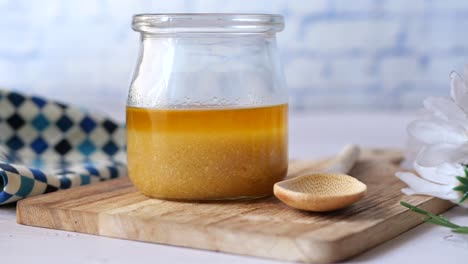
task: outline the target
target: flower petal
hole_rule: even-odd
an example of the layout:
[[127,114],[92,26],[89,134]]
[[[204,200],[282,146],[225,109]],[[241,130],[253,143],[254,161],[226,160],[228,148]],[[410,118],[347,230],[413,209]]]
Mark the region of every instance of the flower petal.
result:
[[416,158],[416,162],[420,165],[426,167],[433,167],[439,165],[443,163],[465,163],[468,159],[468,147],[465,145],[458,145],[452,144],[442,143],[440,144],[435,144],[424,147],[419,153]]
[[450,122],[436,119],[430,120],[420,120],[414,121],[408,125],[408,133],[420,141],[427,144],[447,143],[456,144],[462,144],[467,142],[467,138],[464,128],[460,126]]
[[465,81],[465,86],[468,87],[468,64],[465,64],[464,67],[463,76],[462,76]]
[[400,165],[402,168],[410,170],[413,169],[413,163],[417,156],[420,151],[424,145],[424,144],[409,134],[406,141],[405,156],[403,161],[402,161]]
[[451,81],[451,96],[455,103],[466,113],[468,109],[468,88],[466,84],[464,79],[456,72],[452,72],[450,75]]
[[414,168],[420,177],[432,182],[444,185],[450,185],[453,189],[453,187],[457,186],[458,182],[456,176],[464,175],[464,171],[462,165],[456,164],[444,163],[436,167],[425,167],[420,165],[416,162],[414,162],[413,165]]
[[449,98],[443,97],[430,97],[425,99],[423,103],[426,109],[430,111],[433,115],[444,120],[457,122],[461,125],[468,125],[468,119],[464,111],[453,101]]
[[403,192],[408,195],[420,194],[423,195],[428,195],[448,200],[452,200],[457,198],[457,194],[453,191],[451,187],[444,185],[442,185],[427,181],[419,177],[412,173],[406,172],[398,172],[394,175],[397,177],[408,185],[408,188],[402,189],[402,193]]
[[444,163],[439,166],[438,166],[436,170],[436,174],[447,175],[451,179],[452,183],[448,183],[450,184],[454,186],[454,187],[459,184],[458,179],[457,181],[456,176],[464,176],[465,172],[464,168],[461,164],[453,163]]

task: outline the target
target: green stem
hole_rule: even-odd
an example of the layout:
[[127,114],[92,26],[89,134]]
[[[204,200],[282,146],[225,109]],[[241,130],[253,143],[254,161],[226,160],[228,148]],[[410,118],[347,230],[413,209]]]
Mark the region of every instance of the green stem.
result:
[[464,234],[468,234],[468,227],[464,226],[466,227],[461,227],[452,229],[452,231],[457,233]]
[[429,223],[450,228],[454,232],[464,234],[468,234],[468,226],[460,226],[452,222],[443,216],[441,215],[438,216],[434,214],[424,210],[418,207],[402,201],[401,200],[400,204],[410,209],[410,210],[425,216],[424,221]]

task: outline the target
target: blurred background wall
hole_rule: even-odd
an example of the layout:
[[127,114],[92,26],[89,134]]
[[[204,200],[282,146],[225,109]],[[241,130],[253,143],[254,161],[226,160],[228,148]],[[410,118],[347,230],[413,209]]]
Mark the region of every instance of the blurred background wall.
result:
[[419,108],[423,97],[430,95],[444,95],[448,93],[449,83],[448,76],[451,70],[462,71],[462,65],[468,61],[468,1],[458,0],[278,0],[162,0],[158,1],[140,0],[41,0],[0,0],[0,86],[50,97],[107,112],[121,112],[124,107],[129,80],[136,59],[138,44],[138,34],[130,30],[131,14],[146,12],[251,12],[280,13],[286,17],[286,30],[279,34],[279,42],[291,95],[291,106],[295,111],[318,110],[402,110]]

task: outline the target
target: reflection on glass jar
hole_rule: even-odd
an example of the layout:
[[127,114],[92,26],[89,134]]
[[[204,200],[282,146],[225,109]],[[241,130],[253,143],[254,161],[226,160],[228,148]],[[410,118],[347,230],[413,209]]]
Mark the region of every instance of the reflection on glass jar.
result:
[[129,176],[136,187],[146,195],[157,198],[191,200],[251,198],[271,195],[273,184],[286,176],[288,163],[288,135],[287,131],[288,98],[281,66],[278,57],[275,34],[284,28],[283,17],[276,15],[239,14],[146,14],[134,16],[133,28],[141,33],[140,55],[130,89],[127,106],[127,141]]

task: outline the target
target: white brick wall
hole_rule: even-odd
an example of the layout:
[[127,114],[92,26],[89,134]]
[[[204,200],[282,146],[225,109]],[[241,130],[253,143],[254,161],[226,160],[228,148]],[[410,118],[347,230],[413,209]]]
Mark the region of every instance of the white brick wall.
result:
[[384,90],[388,92],[395,88],[394,87],[403,82],[408,83],[417,83],[421,79],[422,75],[418,62],[418,58],[411,56],[400,56],[398,57],[391,57],[384,59],[379,67],[380,78],[381,78],[384,84]]
[[335,87],[329,87],[336,89],[340,87],[343,89],[349,89],[348,85],[359,86],[365,86],[374,83],[379,80],[378,75],[372,71],[374,63],[371,59],[351,58],[339,58],[332,63],[332,70],[335,75],[340,75],[336,78],[334,78],[333,85]]
[[379,7],[379,5],[373,0],[353,0],[351,4],[349,0],[336,0],[334,1],[330,1],[333,5],[334,10],[338,13],[349,12],[358,12],[360,13],[365,12],[369,12],[378,11]]
[[468,1],[444,0],[315,0],[311,1],[295,0],[264,0],[250,1],[228,0],[175,0],[167,1],[121,0],[117,1],[105,0],[45,0],[41,1],[23,0],[0,0],[0,86],[40,94],[108,112],[123,110],[130,74],[133,69],[137,53],[138,35],[130,29],[131,14],[147,12],[247,12],[280,13],[286,17],[286,30],[277,36],[291,93],[292,109],[300,110],[315,109],[395,109],[420,108],[422,98],[429,95],[448,94],[448,74],[452,69],[461,70],[464,63],[468,62],[468,41],[465,34],[468,24]]
[[326,21],[316,22],[310,21],[304,25],[305,29],[303,31],[305,35],[304,38],[310,49],[317,52],[324,53],[328,53],[345,52],[351,50],[362,50],[366,52],[372,52],[381,49],[389,48],[393,46],[399,29],[399,24],[391,21],[375,21],[371,20],[353,21],[344,20],[333,22]]
[[431,4],[432,8],[438,11],[447,11],[451,12],[456,11],[464,11],[468,10],[468,3],[467,1],[459,0],[449,0],[439,1],[435,0],[437,1],[431,1]]
[[417,24],[414,20],[411,26],[415,28],[415,32],[408,36],[408,47],[414,50],[430,54],[449,52],[454,49],[466,49],[468,42],[465,34],[460,32],[460,28],[468,28],[468,16],[458,19],[451,17],[445,17],[428,19],[427,23],[423,24]]
[[[309,1],[294,0],[290,1],[276,1],[282,3],[277,5],[279,6],[283,5],[287,12],[291,12],[291,16],[298,17],[305,17],[303,16],[322,14],[328,11],[328,6],[329,8],[330,1],[326,0],[317,0]],[[267,7],[269,5],[267,0]]]
[[[389,13],[390,14],[409,14],[420,13],[424,12],[429,9],[428,8],[427,0],[410,0],[412,1],[404,0],[387,0],[389,1],[385,1],[384,7],[385,11]],[[443,2],[445,1],[441,1],[439,2]]]
[[[287,82],[290,87],[301,89],[305,88],[311,85],[311,81],[316,81],[322,79],[324,68],[324,63],[314,60],[308,59],[306,57],[302,58],[298,58],[291,61],[285,65],[285,73],[287,77]],[[308,78],[304,78],[305,75]]]

